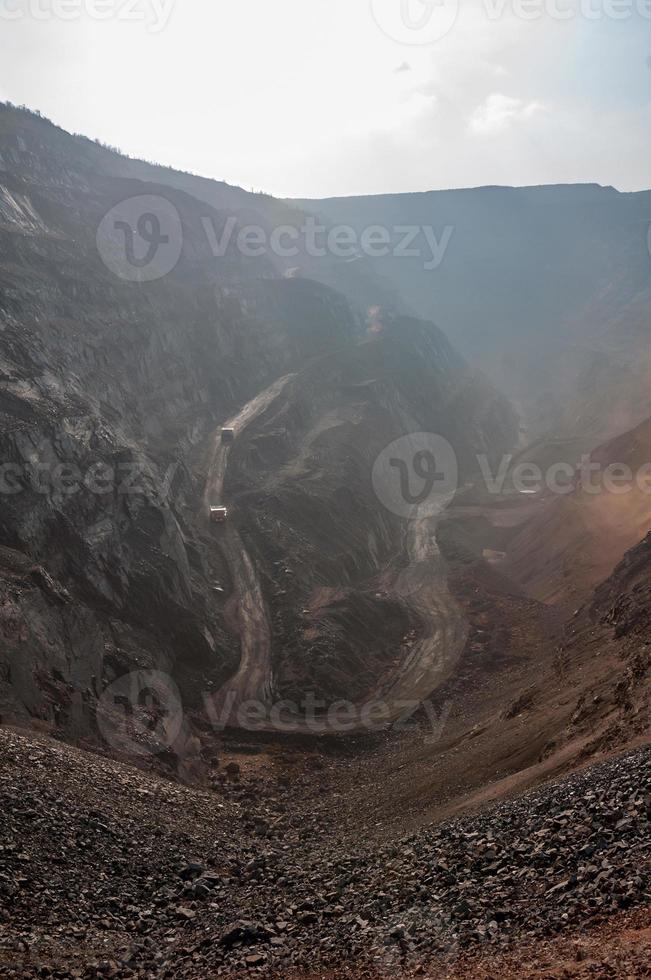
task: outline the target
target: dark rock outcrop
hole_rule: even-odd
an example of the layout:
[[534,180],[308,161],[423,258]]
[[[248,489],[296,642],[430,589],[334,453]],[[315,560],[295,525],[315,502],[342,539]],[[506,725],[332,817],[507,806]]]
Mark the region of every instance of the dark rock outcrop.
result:
[[[414,321],[395,322],[384,336],[368,336],[361,312],[327,286],[302,278],[286,278],[273,257],[244,257],[234,241],[216,257],[205,224],[220,232],[237,205],[240,225],[251,220],[251,195],[132,161],[70,134],[31,114],[0,106],[0,542],[15,559],[0,560],[0,697],[3,716],[36,717],[74,736],[92,730],[95,702],[108,683],[130,670],[158,669],[172,675],[187,706],[200,706],[203,692],[217,689],[238,666],[242,629],[227,556],[208,526],[202,503],[213,435],[224,421],[283,375],[297,374],[287,394],[245,433],[227,474],[226,490],[235,523],[250,544],[263,579],[274,580],[277,560],[310,564],[313,579],[350,594],[331,614],[343,631],[354,621],[361,624],[351,656],[332,646],[333,670],[343,684],[362,660],[367,666],[384,627],[382,614],[374,624],[368,588],[382,563],[404,560],[402,531],[384,515],[371,490],[368,467],[374,453],[411,426],[450,434],[464,461],[477,448],[499,453],[515,439],[514,414],[481,379],[475,378],[434,326]],[[128,281],[112,272],[96,241],[103,219],[116,205],[144,195],[162,199],[178,216],[182,245],[176,266],[155,281]],[[347,424],[319,441],[319,472],[301,458],[307,430],[328,412],[352,412],[358,403],[361,425]],[[316,682],[314,670],[293,670],[286,603],[273,608],[282,621],[274,654],[299,686]],[[404,609],[396,618],[400,633],[413,625]],[[289,480],[275,473],[295,463],[301,469]],[[400,641],[389,632],[379,661]],[[259,199],[268,226],[276,206]]]

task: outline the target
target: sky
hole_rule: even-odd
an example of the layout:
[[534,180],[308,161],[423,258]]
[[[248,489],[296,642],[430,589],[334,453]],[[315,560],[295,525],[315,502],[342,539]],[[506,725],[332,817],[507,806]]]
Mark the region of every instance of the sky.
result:
[[651,0],[0,0],[0,99],[35,108],[66,129],[97,138],[133,155],[284,197],[321,197],[499,184],[597,182],[628,190],[651,187]]

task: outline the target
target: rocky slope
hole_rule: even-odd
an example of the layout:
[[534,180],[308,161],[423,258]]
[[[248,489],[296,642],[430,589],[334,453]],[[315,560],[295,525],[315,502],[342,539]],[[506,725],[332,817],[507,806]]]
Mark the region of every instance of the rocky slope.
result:
[[[591,447],[637,424],[651,413],[648,395],[651,268],[648,235],[651,219],[651,192],[625,194],[595,185],[517,188],[489,187],[428,193],[285,202],[220,182],[125,157],[84,137],[71,137],[30,117],[21,118],[19,147],[14,114],[10,113],[3,125],[9,138],[3,155],[5,170],[41,172],[43,155],[63,173],[100,174],[111,180],[124,180],[173,188],[208,206],[207,218],[216,210],[222,218],[213,224],[212,246],[219,242],[229,220],[235,224],[229,242],[235,242],[238,228],[255,227],[267,242],[259,263],[277,274],[316,280],[342,293],[362,312],[375,308],[435,321],[470,362],[481,365],[495,384],[513,400],[536,435],[552,433],[588,438]],[[354,247],[327,246],[327,233],[340,225],[354,231]],[[389,235],[389,247],[363,245],[363,232],[378,228]],[[305,228],[310,221],[320,228],[313,242]],[[275,247],[270,244],[272,233],[285,229]],[[401,251],[408,229],[413,229],[414,239]]]
[[[360,696],[378,667],[401,658],[403,636],[420,628],[405,602],[379,603],[372,593],[379,573],[407,561],[402,525],[387,519],[374,494],[369,471],[374,452],[413,427],[453,434],[465,477],[477,447],[500,454],[516,437],[513,412],[480,377],[476,379],[431,323],[396,323],[387,335],[367,332],[367,320],[340,293],[306,278],[287,278],[269,255],[245,256],[235,240],[218,256],[206,226],[219,233],[236,207],[239,226],[251,220],[249,195],[221,185],[197,181],[134,162],[62,131],[35,116],[3,107],[0,112],[0,302],[2,511],[0,515],[1,625],[1,712],[4,717],[37,718],[74,738],[93,729],[96,702],[107,684],[129,671],[155,669],[171,675],[192,708],[234,674],[251,638],[247,603],[255,594],[260,623],[270,615],[274,663],[284,662],[279,688],[297,693],[317,685],[324,649],[333,665],[334,694],[353,681]],[[296,380],[283,403],[243,432],[223,489],[233,513],[234,550],[207,523],[205,498],[216,432],[227,420],[248,407],[281,377],[296,374]],[[309,560],[314,584],[347,595],[337,610],[327,613],[313,659],[305,646],[286,643],[296,615],[292,593],[278,600],[279,565],[299,567]],[[163,247],[142,275],[143,259],[123,266],[128,237],[138,226],[149,244],[181,247],[170,271],[156,267],[168,258]],[[344,656],[332,644],[352,620],[357,623]],[[236,563],[251,551],[251,580],[243,582]],[[163,209],[139,225],[142,198]],[[324,422],[334,412],[343,421],[334,441]],[[353,473],[344,460],[366,443]],[[344,541],[350,554],[348,563],[332,559]],[[321,455],[317,470],[304,456],[308,447]],[[293,532],[283,524],[299,497]],[[418,384],[410,390],[409,371],[418,362]],[[120,234],[104,234],[108,213]],[[357,542],[349,540],[353,506]],[[306,579],[300,601],[309,601]],[[383,627],[396,614],[392,633]],[[263,606],[274,592],[271,613]],[[180,751],[190,733],[180,733]]]
[[651,525],[651,486],[649,464],[651,457],[651,421],[647,419],[633,429],[579,456],[574,445],[559,445],[544,462],[547,468],[559,463],[568,469],[557,481],[561,492],[551,492],[544,484],[541,493],[530,496],[531,507],[523,510],[521,519],[502,535],[502,546],[507,552],[501,569],[514,580],[520,582],[532,596],[543,601],[560,604],[571,611],[585,600],[596,586],[608,577],[627,551],[643,538]]
[[222,778],[217,794],[173,786],[111,762],[84,757],[78,750],[4,731],[0,733],[4,763],[0,785],[3,819],[0,912],[4,917],[0,957],[1,976],[118,977],[295,976],[436,977],[483,976],[482,959],[561,933],[588,949],[584,926],[602,924],[606,917],[649,903],[651,883],[648,848],[651,807],[648,750],[624,757],[478,814],[398,837],[386,844],[364,843],[333,830],[337,801],[320,790],[325,779],[337,788],[337,762],[322,760],[319,772],[293,778],[292,807],[286,807],[287,775],[281,766],[261,779],[250,773]]
[[[461,352],[477,364],[514,400],[536,434],[546,433],[590,436],[593,445],[635,425],[651,413],[648,379],[649,328],[651,323],[651,258],[647,236],[651,222],[651,192],[620,193],[613,188],[594,185],[542,187],[494,187],[302,201],[299,205],[319,214],[326,223],[349,225],[359,233],[370,227],[415,229],[410,254],[395,256],[392,249],[368,262],[419,316],[434,317]],[[431,249],[422,228],[428,227],[439,247],[433,269]],[[393,231],[394,244],[402,238]]]
[[[393,319],[353,351],[343,350],[320,359],[296,374],[273,407],[243,433],[230,457],[225,488],[226,499],[237,499],[237,521],[247,542],[251,542],[259,566],[270,570],[264,580],[274,629],[274,675],[279,694],[295,699],[307,685],[320,699],[359,698],[381,688],[381,676],[408,654],[420,629],[418,607],[394,579],[408,564],[405,519],[379,506],[369,480],[373,464],[386,445],[407,432],[437,432],[455,446],[462,479],[470,479],[477,469],[476,455],[504,444],[511,421],[506,405],[464,367],[442,336],[420,321]],[[374,635],[372,648],[363,638]]]
[[[24,112],[0,107],[0,917],[0,975],[10,977],[403,977],[648,976],[649,842],[649,683],[647,494],[590,496],[578,482],[568,496],[518,493],[509,474],[502,492],[487,494],[477,456],[495,470],[518,436],[514,411],[429,322],[409,315],[386,271],[374,263],[244,254],[235,239],[218,255],[213,241],[228,224],[301,224],[306,212],[236,188],[125,158]],[[485,233],[499,211],[503,261],[524,273],[532,254],[517,257],[525,211],[536,213],[540,261],[569,221],[591,240],[589,270],[576,239],[563,245],[569,271],[555,295],[522,282],[511,298],[493,266],[483,281],[483,303],[497,282],[509,334],[527,299],[536,323],[550,322],[558,305],[579,318],[613,254],[602,244],[608,218],[627,241],[630,215],[614,191],[472,192],[472,209]],[[598,409],[572,440],[539,442],[516,458],[547,465],[591,446],[605,418]],[[648,422],[593,451],[594,463],[644,465],[649,445]],[[331,726],[331,712],[344,698],[354,714],[369,703],[387,708],[379,732]],[[271,706],[308,697],[322,706],[315,726],[289,709],[289,729],[269,724]],[[640,289],[641,318],[626,357],[643,334],[644,270],[612,299],[621,313]],[[443,481],[441,497],[422,511],[410,467],[423,483]],[[240,712],[253,699],[267,712],[259,729],[249,733]],[[129,229],[154,249],[151,261],[126,256]],[[402,497],[390,496],[376,465],[385,457]],[[448,492],[446,445],[452,447],[459,493]],[[479,298],[458,288],[459,307],[469,318]],[[429,456],[413,433],[444,439]],[[226,525],[210,523],[212,505],[229,507]],[[646,396],[638,384],[628,407],[642,412]],[[181,246],[163,276],[158,266],[177,244]],[[144,690],[119,680],[150,677]]]

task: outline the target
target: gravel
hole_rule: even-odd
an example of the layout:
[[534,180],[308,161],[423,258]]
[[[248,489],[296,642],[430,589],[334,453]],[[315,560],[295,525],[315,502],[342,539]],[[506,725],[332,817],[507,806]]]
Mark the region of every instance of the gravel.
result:
[[596,766],[519,798],[384,844],[352,843],[306,804],[294,811],[287,788],[222,781],[218,792],[190,790],[60,744],[0,729],[2,764],[0,778],[0,976],[127,977],[289,976],[293,969],[325,971],[327,977],[345,963],[373,977],[430,976],[433,964],[454,974],[454,963],[475,948],[493,953],[522,942],[563,934],[650,903],[651,749],[643,749]]

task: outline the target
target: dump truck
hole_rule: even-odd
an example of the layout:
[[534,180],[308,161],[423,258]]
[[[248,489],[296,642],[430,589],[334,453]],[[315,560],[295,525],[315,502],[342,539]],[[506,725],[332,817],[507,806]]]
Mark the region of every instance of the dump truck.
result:
[[221,440],[222,444],[226,445],[230,445],[234,442],[235,436],[235,430],[232,428],[223,428],[221,431]]
[[210,519],[212,523],[225,523],[228,517],[228,509],[223,506],[210,506]]

